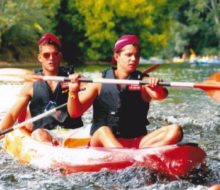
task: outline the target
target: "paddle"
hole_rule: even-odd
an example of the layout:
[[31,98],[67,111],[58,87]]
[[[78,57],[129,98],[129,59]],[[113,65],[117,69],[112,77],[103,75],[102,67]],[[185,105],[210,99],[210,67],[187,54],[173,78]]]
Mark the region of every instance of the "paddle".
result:
[[30,124],[36,121],[48,116],[53,114],[60,109],[66,106],[68,104],[66,103],[64,104],[63,104],[54,108],[53,108],[50,110],[36,116],[32,118],[28,119],[23,122],[16,125],[10,128],[6,129],[2,131],[0,131],[0,135],[3,135],[8,133],[14,130],[22,127],[28,124]]
[[[36,75],[31,71],[26,69],[16,68],[1,68],[0,71],[0,81],[20,82],[30,81],[41,80],[42,80],[42,76]],[[154,64],[143,71],[142,74],[149,74],[147,73],[154,71],[158,66],[159,68],[160,64]],[[58,78],[54,78],[54,80],[56,80],[60,81],[60,77]],[[49,80],[53,80],[50,76],[48,79]],[[45,75],[43,80],[47,80]],[[66,81],[68,81],[67,79]]]
[[[201,82],[173,82],[163,81],[159,82],[159,85],[169,87],[174,87],[189,88],[193,88],[200,89],[206,92],[209,96],[218,101],[220,101],[220,84],[219,80],[220,76],[220,73],[215,73],[215,74],[208,78],[208,80]],[[97,83],[116,84],[122,84],[139,85],[143,85],[148,84],[150,83],[146,80],[136,80],[116,79],[112,79],[98,78],[94,79],[86,78],[83,78],[79,79],[81,82],[92,83]],[[70,81],[70,78],[66,77],[52,76],[36,76],[38,77],[32,76],[36,78],[34,79],[42,80],[46,80],[65,81]]]
[[[24,82],[24,80],[24,79],[20,77],[18,76],[23,76],[35,74],[31,71],[26,69],[16,68],[1,68],[0,71],[0,81],[4,81],[17,82]],[[25,81],[30,81],[33,79],[26,80]]]
[[0,75],[13,75],[11,76],[16,75],[21,75],[30,74],[34,74],[31,70],[18,68],[0,68]]
[[[220,82],[217,81],[217,82],[210,77],[213,80],[209,80],[202,82],[173,82],[163,81],[159,82],[159,85],[163,86],[172,87],[182,87],[193,88],[197,88],[205,90],[208,89],[219,90],[220,88]],[[97,83],[116,84],[124,84],[141,85],[145,85],[150,83],[146,80],[135,80],[121,79],[117,79],[97,78],[93,79],[89,78],[80,78],[79,80],[80,82],[93,83]],[[54,81],[66,81],[68,82],[72,80],[68,77],[58,76],[49,76],[31,75],[27,75],[25,76],[18,76],[24,79],[22,80],[35,80]]]
[[[218,72],[209,77],[208,80],[201,82],[171,82],[163,81],[159,82],[159,85],[169,87],[176,87],[191,88],[195,88],[200,89],[206,92],[209,96],[218,101],[220,101],[220,72]],[[83,78],[79,79],[81,82],[92,83],[96,83],[117,84],[124,84],[139,85],[143,85],[148,84],[148,80],[140,80],[112,79],[98,78],[94,79],[86,78]],[[19,74],[15,77],[18,77],[24,80],[24,81],[28,80],[28,81],[33,80],[37,80],[56,81],[70,81],[70,77],[54,76],[42,76],[30,74],[24,75],[19,75]],[[3,75],[3,76],[7,76],[9,75],[4,74]],[[16,75],[14,73],[13,75],[14,77]],[[1,73],[0,71],[0,75],[1,77]],[[13,76],[10,74],[9,76]]]

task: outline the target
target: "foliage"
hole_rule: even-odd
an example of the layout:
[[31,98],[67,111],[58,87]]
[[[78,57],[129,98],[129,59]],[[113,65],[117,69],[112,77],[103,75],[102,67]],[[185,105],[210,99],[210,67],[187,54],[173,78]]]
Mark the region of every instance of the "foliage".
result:
[[52,18],[54,15],[54,11],[56,11],[55,4],[57,7],[56,1],[52,4],[47,0],[31,0],[33,1],[25,0],[2,0],[0,6],[0,12],[1,10],[0,19],[0,50],[1,54],[7,56],[6,59],[10,61],[14,59],[18,61],[29,55],[37,57],[35,53],[36,45],[36,40],[39,36],[39,35],[46,31],[51,31],[53,26]]
[[69,0],[62,0],[58,9],[55,17],[57,24],[55,28],[55,30],[61,37],[62,42],[63,46],[63,54],[66,61],[71,65],[76,65],[80,63],[80,58],[84,57],[83,56],[84,49],[80,48],[80,43],[85,40],[84,34],[85,34],[84,26],[83,21],[84,17],[80,14],[75,6],[75,1]]
[[[169,17],[162,14],[167,10],[163,7],[166,7],[166,0],[159,0],[155,1],[145,0],[124,0],[120,1],[116,0],[92,0],[76,1],[72,0],[69,4],[76,8],[83,17],[82,23],[83,23],[85,33],[84,34],[84,40],[78,45],[84,50],[84,54],[87,59],[99,60],[103,60],[110,59],[112,53],[112,49],[114,44],[116,40],[120,35],[128,33],[132,33],[137,35],[141,38],[142,44],[142,53],[145,57],[150,55],[154,52],[160,50],[167,45],[169,36],[169,27],[166,26],[169,25]],[[75,16],[73,14],[73,19]]]
[[0,59],[11,61],[23,61],[25,58],[35,60],[36,56],[36,43],[41,34],[48,32],[53,32],[61,38],[63,45],[63,52],[65,60],[70,64],[74,65],[79,64],[83,61],[109,61],[112,56],[112,49],[117,38],[124,34],[136,34],[141,39],[142,49],[142,56],[146,58],[153,56],[162,56],[168,58],[176,54],[188,53],[190,49],[195,51],[198,54],[213,54],[217,53],[220,45],[220,2],[216,0],[181,0],[177,1],[169,0],[107,0],[56,0],[52,1],[48,0],[0,0]]
[[180,12],[176,20],[177,21],[175,29],[174,39],[176,39],[174,47],[175,47],[176,52],[180,53],[188,50],[191,48],[195,50],[199,54],[208,53],[207,48],[211,48],[213,54],[213,48],[216,49],[215,53],[218,51],[220,38],[220,21],[219,23],[220,15],[220,2],[215,0],[189,0],[184,2],[180,8]]

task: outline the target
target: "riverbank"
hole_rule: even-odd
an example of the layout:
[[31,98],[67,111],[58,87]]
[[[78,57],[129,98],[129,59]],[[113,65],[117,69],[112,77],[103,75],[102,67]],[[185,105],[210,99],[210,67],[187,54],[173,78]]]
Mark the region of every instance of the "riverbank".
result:
[[3,61],[0,61],[0,67],[7,67],[12,66],[12,63],[7,62]]
[[10,68],[33,68],[39,66],[38,63],[32,63],[28,62],[18,63],[20,62],[16,63],[14,62],[0,61],[0,68],[5,68],[3,67]]

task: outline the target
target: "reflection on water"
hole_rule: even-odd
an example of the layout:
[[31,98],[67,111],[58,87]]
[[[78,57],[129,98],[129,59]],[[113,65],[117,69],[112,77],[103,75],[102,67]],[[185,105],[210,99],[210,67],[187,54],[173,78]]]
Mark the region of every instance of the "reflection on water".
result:
[[[198,142],[201,147],[205,150],[208,156],[207,161],[208,172],[204,175],[203,173],[197,173],[195,178],[199,180],[189,178],[172,181],[167,181],[160,176],[152,173],[142,168],[133,167],[117,172],[111,172],[106,170],[96,173],[85,173],[75,174],[68,176],[62,176],[59,172],[49,171],[43,171],[33,167],[20,165],[0,149],[0,153],[1,157],[0,162],[0,189],[112,189],[198,189],[207,189],[207,186],[216,183],[220,183],[220,177],[219,173],[220,169],[220,111],[220,103],[213,100],[201,90],[195,89],[169,88],[169,97],[165,100],[152,102],[149,114],[150,125],[148,130],[152,130],[162,125],[170,123],[178,123],[182,125],[185,135],[183,141],[188,142]],[[162,65],[155,71],[150,74],[153,76],[158,76],[167,81],[195,82],[207,80],[208,76],[220,69],[218,66],[212,67],[197,67],[189,65]],[[1,96],[0,109],[0,119],[5,113],[16,99],[20,86],[16,85],[0,84],[0,92]],[[91,108],[83,117],[85,124],[89,124],[92,116]],[[96,75],[89,73],[84,73],[85,76],[95,77]],[[146,66],[142,66],[142,70]]]

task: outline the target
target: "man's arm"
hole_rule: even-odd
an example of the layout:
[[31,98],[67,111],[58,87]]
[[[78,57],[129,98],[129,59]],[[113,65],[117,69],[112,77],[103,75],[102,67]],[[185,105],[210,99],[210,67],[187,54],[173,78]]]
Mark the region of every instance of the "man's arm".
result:
[[10,109],[6,114],[4,118],[2,120],[0,124],[0,131],[1,131],[8,128],[12,127],[17,120],[21,112],[26,111],[27,107],[32,96],[33,86],[33,84],[31,83],[27,83],[22,87],[21,91],[18,96],[20,96],[19,97],[16,102]]

